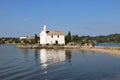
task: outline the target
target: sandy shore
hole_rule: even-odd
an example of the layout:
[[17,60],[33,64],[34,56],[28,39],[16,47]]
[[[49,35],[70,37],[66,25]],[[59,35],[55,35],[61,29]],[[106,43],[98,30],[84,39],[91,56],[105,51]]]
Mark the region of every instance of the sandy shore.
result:
[[81,50],[94,51],[107,53],[115,54],[116,55],[120,55],[120,47],[107,47],[95,46],[97,47],[88,48],[90,47],[81,48]]
[[17,48],[30,49],[76,49],[81,50],[94,51],[102,52],[115,54],[118,55],[120,55],[120,47],[106,47],[98,46],[92,47],[88,47],[74,46],[35,46],[31,45],[33,46],[29,45],[27,46],[19,45],[15,47]]

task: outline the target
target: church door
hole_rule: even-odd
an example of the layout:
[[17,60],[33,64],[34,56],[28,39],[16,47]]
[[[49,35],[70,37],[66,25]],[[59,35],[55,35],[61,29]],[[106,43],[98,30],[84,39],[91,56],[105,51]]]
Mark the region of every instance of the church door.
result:
[[58,41],[56,39],[55,43],[58,44]]

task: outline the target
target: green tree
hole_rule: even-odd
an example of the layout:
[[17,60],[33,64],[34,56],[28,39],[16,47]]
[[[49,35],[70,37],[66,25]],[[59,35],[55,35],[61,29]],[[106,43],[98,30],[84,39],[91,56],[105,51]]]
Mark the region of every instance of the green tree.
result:
[[72,42],[79,43],[80,41],[80,37],[76,34],[77,35],[72,35],[72,36],[71,39],[72,37]]
[[71,32],[69,31],[66,37],[66,39],[67,43],[71,42]]
[[35,34],[35,39],[34,37],[35,43],[38,43],[39,37],[38,38],[37,34]]

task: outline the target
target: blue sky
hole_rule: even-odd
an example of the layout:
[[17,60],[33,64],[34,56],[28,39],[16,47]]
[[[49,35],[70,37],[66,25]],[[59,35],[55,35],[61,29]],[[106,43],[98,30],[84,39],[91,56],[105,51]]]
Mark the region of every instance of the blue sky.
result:
[[93,36],[100,35],[105,35],[113,33],[120,33],[120,0],[0,0],[0,37],[17,37],[26,35],[31,36],[33,36],[35,33],[39,35],[39,34],[42,29],[44,23],[48,24],[47,25],[47,29],[52,30],[60,30],[65,32],[65,34],[69,31],[71,31],[72,34],[85,35],[89,35]]

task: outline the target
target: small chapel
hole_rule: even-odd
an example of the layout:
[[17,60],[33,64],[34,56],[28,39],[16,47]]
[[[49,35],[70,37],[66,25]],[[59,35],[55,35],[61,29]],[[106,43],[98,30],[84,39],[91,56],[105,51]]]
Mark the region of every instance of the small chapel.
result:
[[46,25],[45,26],[44,24],[43,29],[40,34],[40,43],[41,45],[52,44],[50,45],[55,44],[61,44],[59,45],[65,44],[65,39],[64,32],[57,30],[47,30]]

